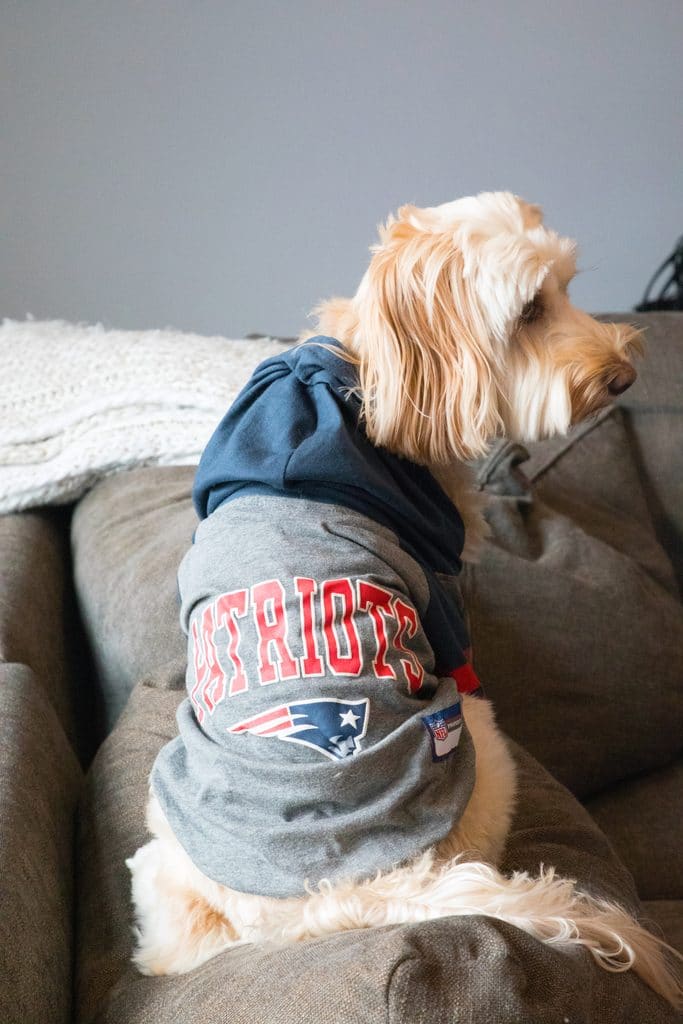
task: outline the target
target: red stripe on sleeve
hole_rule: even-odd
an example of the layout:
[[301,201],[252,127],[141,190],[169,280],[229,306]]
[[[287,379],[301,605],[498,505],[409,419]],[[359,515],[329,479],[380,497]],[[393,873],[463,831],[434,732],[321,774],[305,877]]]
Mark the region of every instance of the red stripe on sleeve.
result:
[[481,688],[481,684],[470,663],[466,663],[449,673],[455,679],[459,693],[470,694],[475,692]]

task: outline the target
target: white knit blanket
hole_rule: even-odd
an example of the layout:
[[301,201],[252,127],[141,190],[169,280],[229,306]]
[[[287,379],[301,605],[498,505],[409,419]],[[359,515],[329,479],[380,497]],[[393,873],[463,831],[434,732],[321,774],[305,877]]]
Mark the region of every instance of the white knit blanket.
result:
[[243,340],[209,337],[171,331],[122,331],[55,321],[4,321],[0,327],[0,513],[75,500],[104,475],[138,466],[196,464],[208,438],[255,366],[263,359],[284,350],[284,344],[274,339]]

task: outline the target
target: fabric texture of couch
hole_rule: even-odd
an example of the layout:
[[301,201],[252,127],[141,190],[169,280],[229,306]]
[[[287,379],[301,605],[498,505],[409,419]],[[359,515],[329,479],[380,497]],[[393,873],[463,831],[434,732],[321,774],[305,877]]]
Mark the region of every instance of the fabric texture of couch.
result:
[[[674,1022],[680,1017],[631,973],[613,975],[599,969],[586,952],[550,949],[509,925],[478,916],[347,933],[279,950],[240,947],[181,977],[144,978],[131,966],[132,920],[126,859],[145,839],[144,814],[148,773],[158,750],[175,732],[175,711],[184,694],[185,643],[179,627],[175,572],[197,522],[190,503],[191,467],[138,468],[103,479],[71,509],[47,509],[0,517],[0,720],[1,1022],[224,1022],[445,1022]],[[523,448],[501,442],[477,468],[479,485],[489,493],[492,535],[478,564],[465,567],[463,586],[477,671],[511,740],[520,771],[520,799],[502,868],[531,870],[550,863],[592,893],[618,899],[683,952],[683,604],[683,315],[670,313],[623,317],[647,328],[648,353],[637,383],[618,406],[565,438]]]

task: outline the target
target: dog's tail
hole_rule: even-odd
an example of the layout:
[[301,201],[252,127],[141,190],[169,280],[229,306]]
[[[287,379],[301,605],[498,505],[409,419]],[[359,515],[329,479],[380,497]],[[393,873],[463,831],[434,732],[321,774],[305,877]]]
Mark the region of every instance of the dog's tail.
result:
[[[574,881],[557,877],[553,868],[542,869],[538,878],[520,871],[508,878],[487,864],[454,859],[437,868],[429,852],[409,867],[392,871],[361,884],[335,885],[324,881],[301,902],[297,914],[291,914],[291,904],[278,922],[277,901],[268,901],[268,937],[287,942],[328,934],[332,931],[427,920],[443,916],[483,915],[504,921],[553,946],[583,945],[604,969],[618,973],[632,968],[651,988],[675,1007],[683,1006],[683,991],[674,963],[683,959],[680,954],[646,929],[619,905],[579,892]],[[264,938],[261,920],[260,939]]]

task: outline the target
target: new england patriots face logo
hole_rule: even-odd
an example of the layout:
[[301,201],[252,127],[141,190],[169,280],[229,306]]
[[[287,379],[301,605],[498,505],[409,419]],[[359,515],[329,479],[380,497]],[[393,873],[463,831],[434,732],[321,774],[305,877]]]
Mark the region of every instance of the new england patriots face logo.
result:
[[344,701],[333,698],[321,698],[278,706],[235,724],[227,730],[231,733],[249,733],[268,738],[273,737],[307,746],[333,760],[341,760],[358,752],[361,748],[360,741],[366,734],[369,716],[369,700],[365,698],[357,701]]

